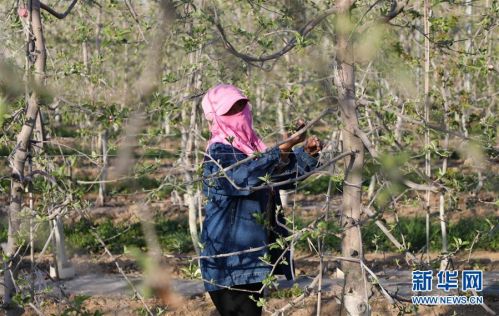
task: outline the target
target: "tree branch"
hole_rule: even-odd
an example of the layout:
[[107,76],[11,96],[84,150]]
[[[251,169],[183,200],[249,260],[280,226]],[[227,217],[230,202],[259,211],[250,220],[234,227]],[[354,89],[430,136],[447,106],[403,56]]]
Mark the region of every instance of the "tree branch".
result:
[[[425,120],[420,120],[414,119],[397,111],[391,111],[389,112],[393,113],[402,119],[410,123],[418,125],[437,131],[451,135],[466,140],[470,140],[477,141],[477,140],[473,138],[451,130],[449,130],[444,127],[436,125],[429,123]],[[375,112],[379,115],[382,115],[378,112]]]
[[76,4],[78,0],[73,0],[73,2],[72,2],[64,13],[59,13],[49,6],[41,2],[40,3],[41,10],[42,9],[46,11],[55,17],[59,19],[64,19],[72,10]]
[[297,37],[304,37],[308,35],[316,26],[329,16],[337,11],[337,7],[334,6],[308,22],[298,31],[296,33],[295,37],[291,38],[283,48],[271,54],[258,57],[253,56],[241,53],[236,49],[228,39],[222,26],[219,21],[215,21],[215,25],[220,33],[225,46],[228,51],[232,54],[244,60],[244,61],[252,63],[259,62],[263,63],[263,62],[279,58],[288,52],[296,46],[297,42]]
[[[369,139],[369,138],[361,129],[357,128],[355,130],[355,134],[360,138],[364,145],[366,147],[370,154],[374,159],[378,159],[379,155],[374,146]],[[422,191],[431,190],[429,191],[437,192],[443,188],[441,187],[431,185],[427,185],[415,183],[412,181],[406,179],[402,179],[403,184],[412,189]]]
[[298,177],[278,182],[270,182],[266,184],[254,187],[250,187],[249,190],[252,192],[264,189],[274,188],[280,186],[281,186],[303,180],[307,178],[311,175],[326,169],[331,165],[337,161],[342,159],[348,156],[353,156],[357,154],[357,151],[349,151],[351,152],[346,152],[339,155],[330,160],[321,166],[317,168]]
[[316,286],[319,280],[320,276],[320,274],[318,274],[309,285],[304,288],[303,292],[304,293],[299,296],[295,298],[290,302],[281,308],[275,311],[272,315],[275,316],[284,315],[285,313],[307,297],[312,293],[312,291]]
[[[391,6],[390,10],[386,15],[378,17],[374,22],[376,24],[383,24],[388,23],[393,19],[403,12],[404,9],[408,2],[408,0],[400,1],[392,0]],[[362,33],[372,27],[372,23],[369,23],[362,25],[362,27],[358,29],[358,33]],[[378,5],[379,2],[374,3]],[[370,8],[371,9],[374,5]]]
[[382,22],[386,23],[390,21],[400,14],[404,9],[406,5],[408,2],[408,0],[398,2],[400,1],[393,0],[392,2],[390,11],[384,16],[381,19]]

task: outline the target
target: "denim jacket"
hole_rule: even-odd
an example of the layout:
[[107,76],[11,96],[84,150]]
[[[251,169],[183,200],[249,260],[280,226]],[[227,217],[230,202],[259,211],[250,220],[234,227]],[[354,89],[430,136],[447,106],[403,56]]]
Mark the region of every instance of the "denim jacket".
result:
[[[200,260],[201,270],[206,290],[211,291],[234,285],[262,282],[271,271],[273,266],[259,259],[267,254],[273,263],[282,255],[283,249],[270,250],[267,246],[280,236],[288,236],[287,230],[283,227],[285,222],[282,212],[276,213],[276,206],[280,204],[279,189],[294,189],[295,183],[255,191],[248,188],[264,185],[264,176],[269,176],[273,183],[297,177],[314,169],[318,163],[316,159],[310,156],[301,148],[295,149],[289,156],[289,162],[284,166],[280,165],[280,153],[277,147],[271,149],[257,158],[248,161],[226,172],[231,181],[221,175],[209,177],[219,170],[219,165],[225,168],[247,157],[244,153],[227,144],[215,143],[209,147],[204,163],[203,178],[203,191],[208,200],[205,210],[205,217],[201,234],[202,256],[211,256],[243,251],[260,247],[260,250],[215,258],[205,258]],[[278,265],[273,274],[284,274],[288,280],[293,278],[294,273],[290,254],[288,250],[284,255],[286,263]],[[268,224],[264,225],[258,218],[266,218]],[[280,221],[282,226],[275,222]]]

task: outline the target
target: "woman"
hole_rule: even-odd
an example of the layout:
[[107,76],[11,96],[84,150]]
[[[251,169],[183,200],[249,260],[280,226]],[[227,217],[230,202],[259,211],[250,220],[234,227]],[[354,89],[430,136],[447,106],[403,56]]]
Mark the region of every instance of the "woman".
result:
[[[308,138],[304,147],[293,150],[293,146],[304,141],[306,136],[296,136],[278,147],[268,149],[253,129],[252,115],[248,98],[238,89],[231,85],[221,84],[209,89],[202,101],[204,114],[210,125],[211,137],[208,143],[203,172],[203,191],[208,201],[205,210],[206,215],[201,236],[202,249],[201,270],[206,288],[221,315],[261,315],[261,309],[255,302],[262,296],[258,292],[262,287],[262,281],[272,272],[273,264],[281,257],[272,274],[284,274],[288,280],[293,278],[293,270],[290,252],[283,253],[282,249],[269,250],[266,246],[275,241],[278,236],[287,236],[282,213],[276,214],[276,205],[280,205],[278,189],[286,189],[295,187],[293,183],[275,188],[251,189],[265,184],[266,179],[275,182],[297,177],[314,169],[318,163],[316,157],[322,147],[317,137]],[[263,153],[250,160],[236,166],[222,174],[217,174],[221,167],[225,168],[257,153]],[[271,258],[270,262],[263,260],[264,256]]]

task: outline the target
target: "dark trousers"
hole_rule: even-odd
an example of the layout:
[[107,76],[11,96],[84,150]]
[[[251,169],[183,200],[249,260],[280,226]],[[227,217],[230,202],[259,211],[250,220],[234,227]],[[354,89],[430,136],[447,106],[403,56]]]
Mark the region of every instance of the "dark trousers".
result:
[[249,297],[252,296],[256,301],[263,296],[258,293],[239,291],[236,289],[242,289],[252,291],[257,291],[261,289],[263,283],[253,283],[251,284],[239,285],[233,286],[233,289],[223,289],[215,291],[210,291],[209,294],[213,302],[221,316],[260,316],[262,312],[262,308],[257,306],[256,302]]

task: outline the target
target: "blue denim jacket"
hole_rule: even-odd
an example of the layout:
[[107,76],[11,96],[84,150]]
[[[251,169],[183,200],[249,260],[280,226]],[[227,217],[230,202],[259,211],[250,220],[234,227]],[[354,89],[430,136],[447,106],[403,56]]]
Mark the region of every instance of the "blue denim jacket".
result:
[[[219,166],[210,159],[215,160],[224,168],[233,164],[247,157],[244,153],[227,144],[215,143],[210,146],[207,153],[211,158],[205,158],[203,174],[203,191],[208,201],[205,210],[205,218],[201,235],[202,251],[201,256],[211,256],[241,251],[264,246],[262,250],[235,255],[200,260],[202,274],[206,290],[211,291],[223,288],[216,285],[229,286],[261,282],[271,272],[272,266],[258,258],[268,253],[274,263],[282,253],[281,249],[268,250],[267,244],[274,242],[279,235],[284,236],[288,235],[286,229],[277,225],[275,218],[281,223],[285,223],[282,213],[275,216],[276,205],[280,205],[278,190],[294,188],[294,183],[272,189],[265,189],[254,191],[247,189],[264,184],[261,178],[270,174],[272,182],[282,181],[299,176],[314,169],[317,165],[317,160],[304,152],[303,148],[295,149],[289,156],[289,163],[285,166],[279,166],[280,154],[278,147],[273,148],[258,158],[244,163],[228,171],[227,175],[240,189],[235,188],[226,178],[221,176],[210,178],[208,177],[219,170]],[[287,264],[280,264],[273,274],[284,274],[288,279],[292,279],[294,274],[289,250],[285,255]],[[271,229],[267,229],[255,217],[254,213],[259,213],[269,220]]]

